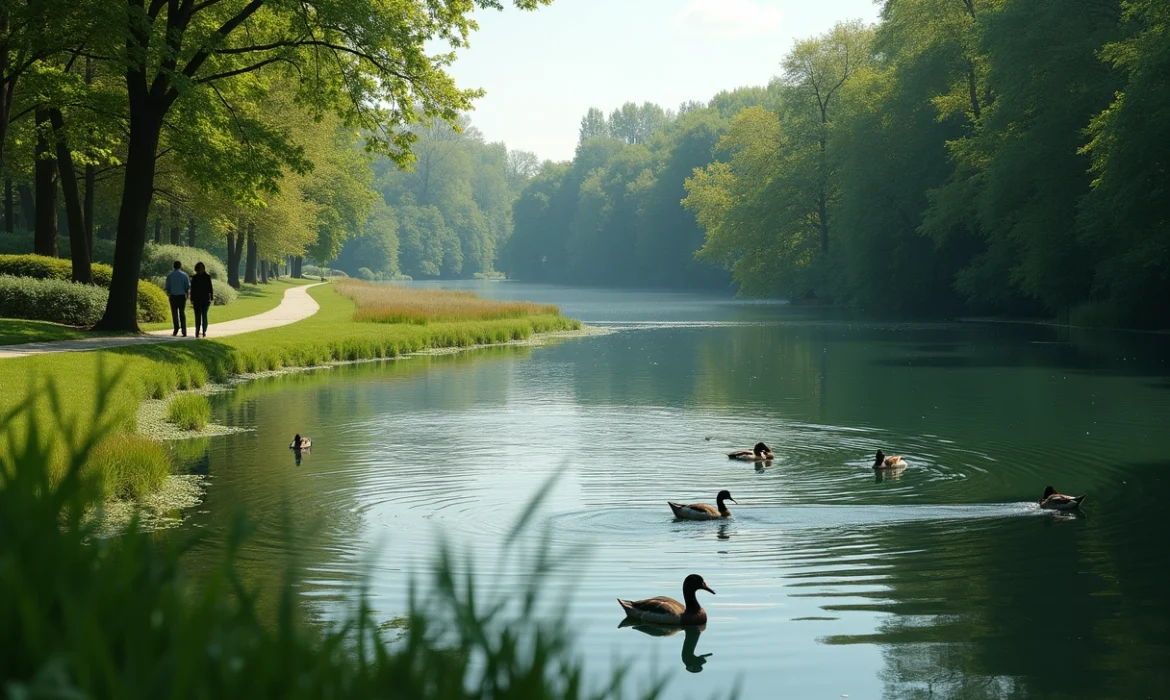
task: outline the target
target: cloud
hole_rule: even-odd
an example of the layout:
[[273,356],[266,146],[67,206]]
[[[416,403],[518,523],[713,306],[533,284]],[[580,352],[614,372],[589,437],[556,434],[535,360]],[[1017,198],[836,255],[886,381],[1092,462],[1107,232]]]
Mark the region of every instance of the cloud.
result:
[[777,33],[780,27],[782,16],[781,10],[752,0],[693,0],[678,16],[678,21],[687,31],[706,36],[733,37]]

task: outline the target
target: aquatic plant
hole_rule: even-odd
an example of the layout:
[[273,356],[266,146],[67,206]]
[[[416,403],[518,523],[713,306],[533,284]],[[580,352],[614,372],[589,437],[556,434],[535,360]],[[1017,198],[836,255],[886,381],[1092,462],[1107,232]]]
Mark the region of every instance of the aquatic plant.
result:
[[200,394],[184,394],[175,397],[171,400],[167,408],[167,419],[183,430],[194,431],[205,429],[210,419],[211,407],[207,397]]
[[[620,698],[624,674],[619,672],[594,684],[587,683],[562,619],[541,620],[535,615],[546,573],[557,561],[541,554],[526,587],[515,597],[485,600],[476,594],[471,575],[458,575],[446,548],[435,562],[429,591],[413,588],[407,615],[389,622],[401,635],[390,644],[363,593],[342,622],[324,627],[301,622],[291,571],[278,591],[265,592],[275,603],[275,615],[263,614],[259,591],[245,585],[234,560],[251,526],[241,514],[230,531],[223,562],[196,585],[182,573],[180,554],[196,541],[181,535],[161,545],[133,522],[121,537],[101,539],[83,514],[101,500],[101,489],[83,467],[112,424],[106,415],[114,382],[105,380],[96,400],[90,431],[79,433],[77,421],[55,410],[46,424],[33,408],[42,397],[30,396],[2,417],[6,426],[25,425],[24,434],[7,440],[16,447],[0,457],[0,633],[6,652],[0,655],[0,673],[8,697],[167,698],[399,698],[417,700],[488,698]],[[49,478],[43,432],[61,431],[74,437],[66,474],[60,479]],[[662,684],[657,684],[639,697],[658,697]]]

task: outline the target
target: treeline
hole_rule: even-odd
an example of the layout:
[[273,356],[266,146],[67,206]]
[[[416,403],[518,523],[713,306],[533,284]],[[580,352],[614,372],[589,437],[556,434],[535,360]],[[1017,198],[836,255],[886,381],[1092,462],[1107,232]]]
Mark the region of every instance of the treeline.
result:
[[592,111],[582,122],[581,143],[572,163],[546,165],[514,205],[515,230],[501,265],[509,274],[523,279],[685,285],[717,280],[701,263],[725,268],[745,295],[819,299],[876,310],[907,312],[976,312],[1060,316],[1075,322],[1159,326],[1170,324],[1170,61],[1170,3],[1153,0],[885,0],[877,26],[848,23],[796,44],[782,62],[781,77],[732,114],[714,104],[673,114],[629,105],[608,117]]
[[540,165],[534,153],[508,149],[501,143],[486,143],[481,133],[464,117],[452,124],[443,122],[412,128],[414,163],[407,171],[385,158],[374,163],[374,188],[381,196],[363,232],[347,242],[335,265],[351,275],[372,279],[388,279],[402,275],[410,277],[466,277],[494,274],[498,251],[512,232],[512,202]]
[[[457,88],[445,70],[449,57],[427,45],[432,38],[462,47],[475,26],[469,15],[474,8],[499,8],[495,0],[476,0],[437,12],[428,0],[409,0],[389,6],[377,0],[304,0],[295,4],[241,0],[127,0],[38,0],[34,2],[0,2],[0,171],[4,176],[5,229],[14,233],[19,221],[31,229],[35,253],[57,255],[59,211],[65,217],[74,282],[92,283],[91,265],[98,237],[114,240],[108,302],[99,327],[108,330],[136,330],[135,296],[147,241],[195,244],[223,250],[230,276],[244,263],[246,278],[263,277],[274,261],[309,256],[322,263],[335,259],[348,239],[385,230],[391,223],[373,188],[375,155],[385,167],[410,165],[417,124],[453,123],[479,93]],[[512,0],[521,9],[535,9],[549,0]]]

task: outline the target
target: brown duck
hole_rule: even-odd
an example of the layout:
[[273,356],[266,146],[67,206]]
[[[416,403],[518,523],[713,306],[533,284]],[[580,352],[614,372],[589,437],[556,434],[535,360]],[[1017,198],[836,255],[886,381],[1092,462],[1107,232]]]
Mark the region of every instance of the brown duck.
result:
[[908,466],[907,462],[900,455],[886,456],[883,451],[879,449],[876,454],[873,466],[874,470],[879,470],[902,469]]
[[1074,497],[1059,493],[1051,486],[1047,486],[1039,503],[1041,509],[1065,510],[1079,509],[1082,501],[1086,498],[1087,494]]
[[715,506],[699,503],[685,505],[673,502],[667,502],[677,518],[691,520],[709,520],[727,518],[731,516],[730,510],[726,507],[725,502],[729,500],[738,504],[731,496],[728,490],[721,490],[717,495]]
[[765,443],[759,442],[750,450],[740,450],[729,453],[727,458],[744,461],[758,461],[771,460],[774,456],[772,451]]
[[683,583],[683,596],[685,604],[669,597],[662,596],[643,600],[633,601],[617,599],[628,618],[649,623],[684,626],[706,624],[707,615],[696,599],[696,591],[701,589],[715,594],[699,574],[692,574],[687,576]]

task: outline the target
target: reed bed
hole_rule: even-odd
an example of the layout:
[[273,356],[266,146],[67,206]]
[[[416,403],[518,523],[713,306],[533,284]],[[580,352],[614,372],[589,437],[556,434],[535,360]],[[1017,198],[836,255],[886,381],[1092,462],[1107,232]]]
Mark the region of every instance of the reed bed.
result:
[[357,308],[353,319],[360,321],[424,325],[437,322],[479,321],[517,319],[539,316],[559,316],[560,312],[557,306],[527,302],[504,302],[485,299],[471,292],[427,289],[416,289],[390,284],[379,284],[350,279],[337,282],[337,292],[354,300]]
[[192,431],[203,430],[210,420],[211,410],[209,399],[201,394],[183,394],[172,399],[168,407],[168,420],[183,430]]

